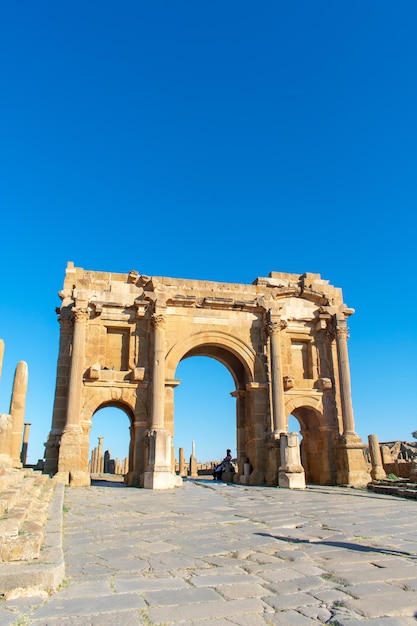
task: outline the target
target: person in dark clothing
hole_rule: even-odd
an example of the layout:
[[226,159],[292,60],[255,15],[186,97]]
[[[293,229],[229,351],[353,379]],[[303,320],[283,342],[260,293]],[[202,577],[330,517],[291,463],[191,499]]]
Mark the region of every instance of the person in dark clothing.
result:
[[231,461],[232,459],[231,450],[227,448],[226,455],[220,464],[215,467],[213,471],[213,476],[214,480],[221,480],[223,472],[226,470],[226,463]]

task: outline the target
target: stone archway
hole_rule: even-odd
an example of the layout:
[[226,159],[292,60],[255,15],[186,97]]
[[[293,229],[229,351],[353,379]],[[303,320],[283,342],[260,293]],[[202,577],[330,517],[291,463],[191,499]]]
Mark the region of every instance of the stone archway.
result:
[[[134,465],[133,454],[134,456],[134,414],[130,407],[120,402],[116,402],[108,401],[96,408],[93,412],[89,420],[85,420],[84,426],[89,444],[89,455],[90,473],[96,473],[90,468],[99,466],[97,459],[93,460],[94,452],[99,454],[99,448],[103,458],[107,453],[113,462],[115,469],[123,466],[125,470],[124,474],[128,475]],[[102,472],[107,472],[102,462]]]
[[[355,432],[351,398],[347,343],[347,318],[354,312],[343,303],[341,290],[330,285],[317,274],[294,274],[272,273],[247,285],[148,276],[132,270],[127,274],[87,271],[68,263],[59,311],[60,335],[56,388],[52,426],[45,449],[45,471],[57,474],[56,479],[74,486],[90,484],[87,470],[88,422],[96,408],[106,403],[128,407],[132,425],[131,464],[127,483],[153,489],[164,489],[179,485],[182,481],[174,473],[172,438],[174,426],[174,390],[178,383],[175,377],[176,365],[186,356],[203,355],[217,359],[229,369],[235,382],[240,463],[250,467],[250,475],[243,477],[251,484],[276,484],[280,459],[280,437],[287,432],[288,414],[295,413],[309,441],[309,471],[315,482],[334,482],[338,484],[365,484],[369,479],[363,454],[364,445]],[[322,450],[333,441],[333,458]]]
[[[254,374],[256,367],[256,355],[252,348],[238,338],[227,333],[214,330],[209,332],[198,332],[176,342],[167,355],[166,361],[167,379],[173,379],[178,365],[182,360],[195,356],[202,356],[212,358],[224,365],[231,375],[234,382],[235,387],[231,394],[236,399],[236,436],[238,467],[242,468],[249,457],[256,457],[256,439],[253,435],[251,426],[257,419],[251,416],[253,410],[250,397],[253,388]],[[170,429],[172,435],[174,431],[174,402],[168,395],[168,402],[165,407],[165,423]],[[264,429],[269,431],[272,424],[264,422]],[[265,418],[268,413],[265,408]]]
[[[176,468],[179,467],[179,455],[186,465],[193,451],[197,465],[201,463],[208,468],[208,464],[223,457],[225,449],[231,449],[233,457],[236,457],[237,450],[236,411],[235,381],[225,365],[213,357],[193,356],[181,360],[178,364],[175,374],[176,379],[180,381],[174,392],[174,446],[176,462]],[[185,468],[181,466],[181,475],[185,474]]]

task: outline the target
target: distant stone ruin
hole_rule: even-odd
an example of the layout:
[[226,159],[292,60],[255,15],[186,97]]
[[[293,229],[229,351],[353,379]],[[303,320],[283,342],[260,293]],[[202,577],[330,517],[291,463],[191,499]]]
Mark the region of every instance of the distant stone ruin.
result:
[[121,461],[111,458],[111,451],[107,450],[103,452],[103,437],[98,437],[98,445],[91,452],[91,457],[89,463],[89,470],[90,474],[111,474],[124,476],[128,471],[128,457],[127,457]]
[[[356,433],[351,398],[347,319],[354,312],[344,304],[341,291],[316,274],[292,274],[273,272],[267,277],[257,277],[252,284],[235,284],[148,276],[133,270],[126,274],[85,270],[68,263],[59,310],[60,338],[53,418],[45,452],[45,471],[55,474],[57,480],[72,486],[90,485],[89,455],[92,420],[99,409],[110,406],[122,409],[130,420],[129,466],[125,481],[129,485],[155,489],[165,489],[181,485],[181,478],[175,471],[173,440],[175,428],[175,388],[182,382],[176,378],[177,365],[183,359],[194,356],[207,356],[218,360],[229,370],[235,383],[231,393],[236,402],[237,473],[234,481],[253,485],[278,485],[280,480],[297,488],[307,483],[365,486],[370,479],[364,453],[365,445]],[[298,420],[302,438],[301,450],[296,450],[299,438],[289,437],[288,420],[291,414]]]
[[[26,361],[20,361],[16,367],[11,398],[9,414],[0,413],[0,467],[3,471],[23,467],[22,459],[26,458],[28,439],[28,425],[25,425],[24,420],[28,379],[28,367]],[[4,341],[0,338],[0,375],[1,375],[4,353]]]

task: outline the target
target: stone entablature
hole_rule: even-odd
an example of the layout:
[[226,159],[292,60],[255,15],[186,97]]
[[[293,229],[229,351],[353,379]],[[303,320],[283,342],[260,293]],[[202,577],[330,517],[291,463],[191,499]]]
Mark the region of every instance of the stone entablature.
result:
[[131,439],[127,483],[162,489],[176,484],[171,443],[174,432],[174,399],[177,365],[182,359],[198,355],[216,358],[229,369],[235,383],[237,443],[239,468],[251,464],[251,484],[277,484],[280,461],[279,442],[281,433],[288,433],[288,417],[292,412],[299,420],[303,437],[302,461],[309,481],[318,483],[363,484],[370,478],[366,475],[362,443],[355,433],[350,395],[350,376],[347,355],[347,318],[354,312],[343,303],[342,292],[316,274],[288,274],[273,272],[267,277],[259,277],[251,284],[236,284],[143,275],[133,270],[126,274],[87,271],[69,262],[58,311],[61,328],[53,422],[46,448],[46,471],[58,472],[58,478],[76,485],[88,482],[89,434],[94,413],[104,406],[117,406],[125,410],[131,421]]

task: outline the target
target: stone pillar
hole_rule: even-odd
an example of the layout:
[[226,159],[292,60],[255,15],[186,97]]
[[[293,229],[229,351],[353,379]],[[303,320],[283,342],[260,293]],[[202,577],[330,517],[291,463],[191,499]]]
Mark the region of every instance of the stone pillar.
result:
[[55,474],[58,470],[59,449],[63,430],[65,426],[66,420],[68,401],[68,383],[70,374],[71,360],[71,352],[73,333],[74,328],[71,311],[67,307],[64,309],[60,309],[58,319],[60,327],[59,342],[59,350],[57,367],[52,427],[45,445],[45,456],[44,473],[51,475]]
[[91,461],[91,473],[93,474],[97,474],[98,467],[97,458],[97,447],[96,447],[92,450]]
[[281,465],[278,472],[278,483],[280,487],[292,489],[304,489],[306,485],[305,482],[305,475],[304,470],[301,464],[299,440],[298,433],[282,433],[280,436]]
[[179,475],[182,477],[186,476],[185,465],[184,448],[180,447],[182,448],[179,448]]
[[31,423],[24,423],[23,439],[21,451],[20,458],[22,465],[26,465],[27,459],[27,454],[29,438],[30,429]]
[[[124,481],[125,484],[131,486],[138,486],[140,483],[140,477],[141,469],[140,465],[142,453],[141,448],[143,441],[143,433],[146,429],[145,424],[136,418],[130,427],[130,438],[128,462],[128,470],[126,473],[123,471],[121,473],[125,474]],[[124,461],[123,459],[123,469],[124,471]]]
[[100,474],[104,472],[104,467],[103,446],[103,437],[98,437],[98,473],[101,473]]
[[373,480],[381,480],[386,478],[386,473],[383,466],[382,457],[377,435],[368,435],[369,450],[371,459],[372,470],[371,468],[371,476]]
[[82,402],[83,374],[85,362],[85,345],[86,327],[89,316],[88,308],[74,308],[73,312],[74,316],[74,326],[69,387],[66,423],[61,439],[58,464],[58,472],[55,477],[57,481],[74,486],[89,486],[91,481],[86,467],[82,463],[82,443],[83,433],[80,421]]
[[10,470],[12,466],[11,451],[12,425],[12,419],[10,414],[0,414],[0,470],[5,469]]
[[337,484],[341,485],[345,484],[359,487],[367,485],[371,479],[364,454],[365,445],[355,432],[352,402],[351,397],[351,385],[347,343],[348,331],[345,312],[339,312],[334,317],[334,328],[336,341],[339,381],[339,388],[343,428],[343,433],[336,446],[338,452],[336,457],[337,473]]
[[349,336],[346,318],[343,313],[335,315],[336,347],[337,345],[340,394],[342,410],[343,430],[343,435],[355,435],[355,429],[353,411],[351,396],[351,384],[349,362],[348,355],[347,340]]
[[154,337],[154,351],[153,374],[152,397],[152,429],[164,429],[165,384],[165,317],[162,315],[153,315]]
[[241,474],[242,476],[244,464],[247,459],[246,446],[246,390],[237,390],[230,393],[230,395],[236,399],[236,410],[237,432],[237,459],[238,471],[234,477],[234,482],[239,483]]
[[250,463],[246,461],[246,462],[243,463],[243,473],[244,474],[240,475],[239,480],[240,484],[243,484],[248,485],[250,480],[251,468]]
[[192,441],[192,453],[190,459],[190,477],[193,478],[198,478],[197,461],[195,454],[195,443],[196,442]]
[[153,489],[168,489],[182,484],[182,479],[172,471],[172,439],[170,431],[165,428],[164,418],[165,400],[165,316],[160,314],[154,314],[152,319],[154,328],[154,358],[152,372],[152,428],[148,431],[149,443],[149,453],[148,468],[144,475],[144,488]]
[[285,432],[287,428],[287,422],[286,418],[282,368],[281,359],[280,336],[281,331],[285,329],[288,325],[286,321],[280,318],[274,319],[270,310],[269,315],[268,331],[270,338],[271,377],[272,393],[273,432],[277,437],[281,432]]
[[111,452],[110,450],[106,450],[104,454],[104,473],[110,473],[110,466],[111,456]]
[[26,396],[28,380],[28,367],[25,361],[20,361],[16,367],[10,409],[10,414],[12,418],[12,427],[11,450],[12,466],[16,468],[21,468],[22,464],[20,458],[20,454],[22,442],[25,407],[26,403]]

